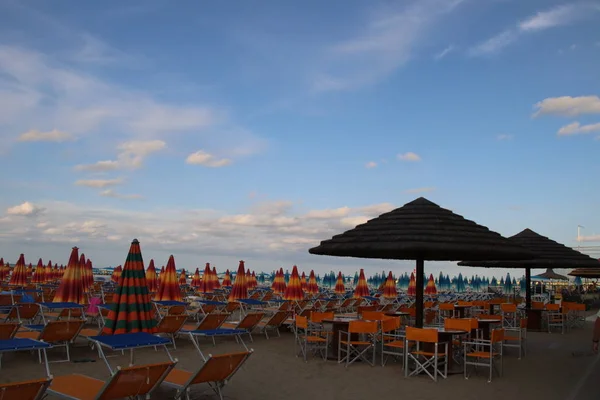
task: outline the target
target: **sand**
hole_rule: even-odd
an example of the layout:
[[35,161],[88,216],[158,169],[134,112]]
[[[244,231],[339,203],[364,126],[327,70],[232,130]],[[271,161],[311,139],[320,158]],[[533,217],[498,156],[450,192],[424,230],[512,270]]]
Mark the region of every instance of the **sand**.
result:
[[[290,400],[339,399],[343,400],[399,397],[420,400],[445,398],[466,400],[473,399],[512,399],[577,400],[600,399],[600,357],[589,355],[591,347],[591,322],[583,328],[575,329],[563,335],[559,333],[529,333],[527,356],[518,361],[515,349],[509,349],[504,359],[504,375],[487,384],[485,372],[466,380],[460,375],[453,375],[436,383],[424,376],[405,378],[401,365],[390,363],[384,367],[353,364],[347,369],[333,361],[325,362],[317,358],[309,359],[307,363],[295,356],[293,335],[288,332],[267,341],[264,336],[255,333],[253,343],[248,343],[255,351],[246,364],[224,389],[225,399],[286,399]],[[97,361],[80,363],[51,363],[50,368],[54,376],[79,373],[102,379],[108,379],[108,370],[92,349],[79,340],[72,352],[73,360],[92,359]],[[0,383],[44,377],[44,367],[37,363],[37,354],[23,353],[5,354],[0,372]],[[200,358],[192,344],[186,337],[177,340],[178,348],[171,353],[180,361],[176,367],[189,370],[197,368]],[[206,355],[243,350],[234,340],[218,340],[216,348],[208,340],[201,346]],[[166,355],[161,351],[156,352],[152,349],[141,349],[136,352],[136,363],[166,361]],[[192,393],[194,399],[217,399],[205,386],[199,386]],[[162,387],[153,394],[152,399],[172,399],[174,391]],[[128,356],[119,355],[109,359],[112,365],[128,365]],[[61,349],[49,351],[51,360],[64,356]],[[573,351],[588,355],[573,356]]]

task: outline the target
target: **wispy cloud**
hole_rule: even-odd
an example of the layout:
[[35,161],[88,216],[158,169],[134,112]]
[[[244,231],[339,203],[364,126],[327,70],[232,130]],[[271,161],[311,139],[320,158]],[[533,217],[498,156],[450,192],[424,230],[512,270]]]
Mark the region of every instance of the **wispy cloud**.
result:
[[496,139],[499,141],[504,141],[511,140],[515,137],[513,135],[509,134],[499,134],[501,135],[497,135]]
[[100,192],[100,196],[107,197],[129,200],[141,199],[144,197],[138,194],[124,194],[118,193],[112,189],[107,189]]
[[596,123],[592,124],[582,125],[578,122],[574,122],[560,128],[556,135],[561,136],[565,136],[581,134],[588,134],[596,132],[600,132],[600,123]]
[[409,194],[415,194],[431,192],[435,191],[437,189],[434,187],[424,187],[420,188],[414,188],[405,190],[404,193]]
[[93,164],[76,165],[75,170],[82,171],[97,171],[95,172],[123,169],[139,169],[143,164],[143,160],[150,154],[160,151],[166,147],[166,142],[159,140],[154,140],[150,141],[133,141],[122,143],[117,147],[118,153],[116,160],[109,160],[99,161]]
[[33,129],[23,133],[19,136],[17,140],[21,142],[62,142],[74,139],[74,137],[68,133],[64,132],[54,129],[51,131],[44,132],[37,130]]
[[196,165],[200,165],[208,167],[217,168],[226,166],[232,163],[232,159],[223,158],[219,158],[213,155],[202,150],[196,152],[189,155],[186,159],[186,164]]
[[572,117],[584,114],[600,114],[600,97],[593,95],[588,96],[583,96],[575,97],[567,96],[547,98],[535,104],[534,107],[535,111],[532,117],[537,117],[543,115],[552,115]]
[[375,168],[379,165],[377,163],[373,161],[370,161],[365,164],[365,168],[370,169]]
[[557,6],[548,10],[539,12],[517,23],[516,26],[509,28],[474,46],[469,49],[468,53],[473,56],[480,56],[494,54],[499,52],[504,48],[516,41],[522,35],[538,32],[558,27],[570,25],[590,17],[596,12],[600,10],[599,6],[589,3],[582,2]]
[[352,89],[366,85],[376,83],[385,78],[408,62],[413,56],[414,50],[428,31],[446,15],[465,0],[415,0],[408,2],[402,2],[377,10],[371,14],[362,32],[353,38],[333,45],[328,50],[328,67],[315,76],[312,82],[313,91],[331,91]]
[[398,154],[397,156],[398,160],[408,162],[416,162],[421,161],[421,157],[417,154],[413,152],[406,152],[408,153]]
[[43,212],[45,208],[34,204],[28,201],[24,202],[24,203],[10,207],[6,211],[6,215],[21,216],[34,216],[39,214]]
[[448,46],[438,53],[434,55],[434,59],[436,60],[440,60],[445,57],[453,51],[455,50],[455,47],[452,45],[450,45]]
[[79,186],[83,186],[95,188],[103,188],[111,186],[119,185],[123,183],[123,179],[117,178],[119,179],[104,179],[82,180],[76,180],[75,185]]

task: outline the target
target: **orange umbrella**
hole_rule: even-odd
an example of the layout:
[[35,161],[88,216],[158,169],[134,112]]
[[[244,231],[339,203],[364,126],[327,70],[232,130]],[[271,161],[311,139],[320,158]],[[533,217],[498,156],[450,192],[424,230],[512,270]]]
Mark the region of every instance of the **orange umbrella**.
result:
[[437,289],[436,287],[434,278],[432,274],[431,273],[425,289],[424,292],[425,294],[432,295],[437,294]]
[[85,264],[81,264],[84,265],[85,277],[86,291],[89,291],[93,285],[94,280],[93,275],[93,267],[92,262],[88,257]]
[[153,259],[151,259],[147,270],[145,276],[146,274],[146,284],[147,282],[149,292],[153,293],[156,292],[157,288],[157,275]]
[[416,294],[416,279],[414,273],[411,273],[409,284],[407,291],[407,294],[410,296],[415,296]]
[[157,331],[156,326],[157,322],[153,317],[153,309],[150,298],[139,241],[135,238],[132,242],[120,279],[113,298],[113,306],[109,312],[102,334],[107,335],[142,332],[154,333]]
[[186,285],[187,283],[187,276],[186,271],[187,270],[183,269],[179,277],[179,285]]
[[280,272],[276,270],[275,272],[275,276],[273,280],[271,285],[271,289],[275,292],[273,293],[277,293],[276,289],[278,284],[279,273]]
[[201,286],[202,282],[200,275],[199,268],[197,268],[193,276],[191,284],[192,287],[197,288]]
[[238,269],[232,289],[229,295],[228,299],[229,303],[239,299],[246,299],[247,297],[246,274],[245,275],[244,261],[240,261]]
[[19,258],[12,272],[9,283],[11,285],[25,286],[27,283],[27,269],[25,265],[24,254],[20,254]]
[[301,284],[302,290],[306,290],[307,286],[306,276],[304,272],[305,271],[303,271],[300,278],[300,282]]
[[282,299],[295,301],[304,299],[304,293],[301,286],[300,278],[298,272],[297,266],[294,265],[288,284]]
[[285,293],[286,288],[286,284],[283,271],[283,267],[282,269],[281,267],[277,275],[276,273],[275,284],[275,288],[273,289],[274,293],[278,293],[281,294]]
[[342,275],[341,270],[338,274],[337,280],[335,286],[334,292],[339,295],[341,295],[345,294],[346,290],[345,289],[344,279]]
[[8,275],[8,268],[5,266],[3,258],[0,258],[0,282],[4,281]]
[[85,304],[86,299],[85,299],[81,268],[79,262],[78,251],[78,247],[73,247],[67,268],[54,297],[53,302],[71,302],[81,304]]
[[221,288],[221,284],[220,284],[216,270],[216,269],[214,266],[212,272],[211,277],[213,286],[213,290]]
[[113,270],[113,273],[111,277],[112,281],[117,283],[119,282],[120,274],[121,276],[122,266],[120,265]]
[[383,297],[387,299],[391,299],[393,298],[395,299],[398,295],[398,293],[396,287],[396,283],[392,275],[392,272],[390,271],[384,285],[383,292]]
[[363,269],[360,269],[359,278],[357,285],[354,291],[353,297],[356,298],[364,297],[365,296],[369,296],[370,292],[365,278],[364,271]]
[[247,270],[246,273],[246,286],[248,290],[249,290],[253,289],[253,285],[252,278],[250,270]]
[[258,285],[257,279],[255,274],[255,270],[254,272],[253,270],[251,276],[252,288],[256,288]]
[[158,291],[155,296],[155,300],[160,301],[182,301],[182,297],[181,290],[178,283],[176,268],[174,258],[172,254],[169,259],[164,273],[161,273],[161,283]]
[[33,267],[31,263],[29,263],[29,264],[26,271],[28,280],[29,279],[31,279],[33,274]]
[[33,274],[31,282],[34,283],[43,283],[45,280],[45,269],[41,257],[38,261],[35,271]]
[[45,268],[44,283],[48,283],[53,281],[55,278],[55,274],[53,270],[51,260],[49,260],[49,261]]
[[230,271],[227,269],[224,277],[222,282],[222,286],[227,287],[233,286],[232,285]]
[[315,275],[314,270],[311,270],[309,277],[309,280],[307,285],[306,292],[309,294],[317,294],[319,290],[318,291],[318,287]]
[[84,254],[82,253],[80,256],[79,262],[81,274],[83,285],[84,291],[87,292],[89,288],[89,283],[88,274],[86,266],[86,259]]
[[199,291],[203,293],[210,293],[213,291],[212,278],[211,279],[212,272],[210,267],[210,263],[206,263],[204,272],[202,282],[200,286]]
[[159,289],[163,281],[165,270],[165,266],[162,266],[161,269],[160,274],[158,280],[158,287]]

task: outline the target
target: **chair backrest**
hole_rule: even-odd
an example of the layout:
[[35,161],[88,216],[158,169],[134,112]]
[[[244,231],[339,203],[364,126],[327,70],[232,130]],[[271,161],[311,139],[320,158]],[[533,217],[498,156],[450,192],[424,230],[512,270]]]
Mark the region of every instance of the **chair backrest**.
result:
[[463,331],[470,332],[472,328],[472,324],[470,319],[447,318],[444,321],[444,328],[450,330],[459,330]]
[[439,306],[439,310],[442,311],[454,311],[454,308],[455,310],[454,304],[450,303],[440,303]]
[[237,302],[228,302],[226,308],[225,306],[225,310],[227,313],[231,313],[240,308],[240,304]]
[[183,315],[168,315],[163,317],[160,321],[157,326],[157,333],[162,333],[173,334],[177,332],[182,328],[186,321],[187,317]]
[[383,312],[389,311],[394,308],[394,304],[390,303],[387,304],[380,308],[380,311]]
[[560,309],[560,305],[558,304],[548,303],[550,304],[546,304],[546,310],[549,311],[559,311]]
[[493,314],[479,314],[477,317],[477,319],[490,319],[502,321],[502,317],[501,315]]
[[362,314],[362,319],[366,320],[375,321],[382,321],[385,315],[383,312],[377,311],[363,311]]
[[30,320],[36,317],[38,314],[40,310],[38,304],[28,303],[20,303],[18,304],[19,308],[18,310],[19,316],[19,318],[23,320]]
[[532,301],[531,304],[532,309],[544,309],[544,302],[534,301]]
[[410,341],[424,342],[429,343],[438,343],[438,333],[437,329],[422,328],[406,327],[406,339]]
[[278,311],[266,322],[265,326],[272,327],[278,327],[283,324],[286,320],[289,314],[287,311]]
[[176,362],[166,362],[164,363],[150,364],[135,366],[124,368],[119,368],[113,376],[107,381],[97,399],[100,400],[109,400],[140,396],[148,394],[157,386],[158,386],[173,368]]
[[0,323],[0,340],[5,340],[12,339],[17,331],[18,331],[19,327],[20,324],[16,322],[8,322],[4,323]]
[[388,333],[396,330],[400,328],[401,324],[401,319],[398,317],[388,317],[390,318],[386,318],[381,321],[381,331],[384,333]]
[[517,308],[516,304],[508,303],[504,303],[500,305],[501,311],[505,313],[512,313],[516,312]]
[[469,301],[465,301],[459,300],[457,304],[457,305],[462,306],[473,306],[473,303]]
[[359,317],[366,311],[375,311],[377,310],[377,306],[375,305],[371,305],[373,306],[359,306],[357,309],[357,313]]
[[377,321],[366,321],[359,320],[355,321],[350,321],[348,331],[350,333],[369,333],[373,334],[378,332],[378,325]]
[[300,329],[307,330],[308,328],[308,321],[307,317],[297,315],[295,319],[295,323],[296,327]]
[[528,322],[528,318],[522,318],[520,321],[520,328],[522,329],[526,329],[527,327]]
[[186,306],[181,305],[178,305],[174,306],[168,307],[168,315],[181,315],[185,313],[186,307]]
[[272,299],[273,297],[273,293],[271,292],[267,292],[263,297],[261,300],[262,301],[268,301]]
[[262,319],[263,318],[265,314],[261,312],[256,312],[258,313],[250,313],[245,316],[243,320],[239,323],[237,328],[239,329],[243,329],[251,331],[251,330],[255,328]]
[[315,323],[320,323],[324,320],[330,320],[334,318],[334,312],[320,312],[312,311],[310,317],[311,321]]
[[192,376],[185,385],[185,387],[195,384],[215,382],[222,382],[230,380],[235,373],[245,362],[252,353],[250,352],[240,352],[218,355],[216,356],[210,355],[208,359],[196,373],[192,375]]
[[212,330],[217,329],[223,324],[230,314],[226,313],[213,313],[211,314],[207,314],[204,318],[200,323],[197,329],[200,330]]
[[13,296],[10,294],[0,294],[0,306],[5,306],[12,305],[13,303]]
[[49,321],[45,326],[40,335],[39,339],[49,343],[73,341],[79,333],[85,321],[77,320],[67,320],[65,321]]
[[505,330],[503,329],[494,329],[491,334],[491,341],[492,343],[496,343],[504,341],[504,336]]
[[21,400],[38,400],[43,398],[46,391],[53,379],[40,379],[9,383],[0,384],[0,400],[20,399]]

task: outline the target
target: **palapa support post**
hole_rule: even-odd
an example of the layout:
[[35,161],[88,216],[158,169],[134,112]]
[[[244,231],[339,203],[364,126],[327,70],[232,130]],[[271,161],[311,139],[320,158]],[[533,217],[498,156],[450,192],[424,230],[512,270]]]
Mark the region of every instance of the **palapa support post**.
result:
[[527,310],[531,309],[531,268],[526,268],[525,270],[526,290],[526,308]]
[[423,300],[424,292],[424,260],[419,258],[416,262],[416,317],[415,326],[418,328],[422,328],[424,319],[424,304]]

